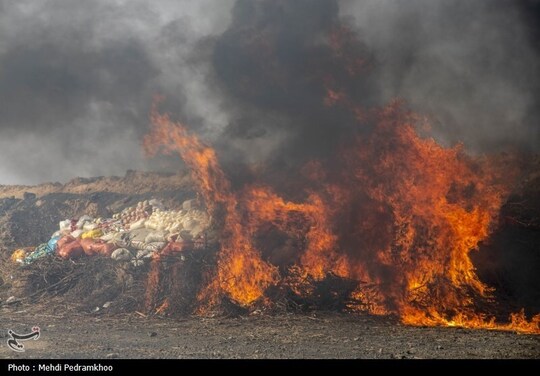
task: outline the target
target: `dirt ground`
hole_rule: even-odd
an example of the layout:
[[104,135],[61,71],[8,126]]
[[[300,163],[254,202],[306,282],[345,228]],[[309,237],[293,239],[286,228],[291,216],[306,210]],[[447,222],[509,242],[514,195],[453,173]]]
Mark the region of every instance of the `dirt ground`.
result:
[[[158,318],[145,318],[135,313],[111,316],[50,314],[27,308],[18,311],[4,307],[0,312],[1,323],[0,334],[0,358],[251,358],[483,358],[540,358],[540,336],[481,330],[467,330],[455,328],[424,328],[403,326],[390,318],[384,318],[333,313],[320,313],[308,315],[292,314],[227,318],[211,318],[191,317],[184,319]],[[21,334],[29,332],[35,324],[41,328],[41,338],[24,342],[26,352],[16,353],[7,347],[7,330],[11,329]]]

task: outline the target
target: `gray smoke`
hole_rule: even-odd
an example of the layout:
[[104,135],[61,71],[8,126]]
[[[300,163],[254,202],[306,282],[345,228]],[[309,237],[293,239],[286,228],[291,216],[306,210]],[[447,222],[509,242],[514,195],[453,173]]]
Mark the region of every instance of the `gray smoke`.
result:
[[15,1],[1,0],[0,5],[0,121],[0,184],[60,181],[79,176],[122,174],[128,169],[152,169],[169,168],[170,164],[162,160],[148,161],[141,152],[140,141],[148,126],[148,116],[153,96],[158,93],[168,97],[167,104],[186,121],[194,124],[201,123],[211,127],[224,122],[211,88],[205,86],[207,67],[199,61],[194,61],[194,51],[203,56],[202,41],[209,36],[220,33],[226,28],[232,1],[114,1],[96,0],[80,2],[61,0],[34,1],[30,0]]
[[401,96],[416,110],[432,117],[434,131],[439,139],[451,144],[461,141],[471,150],[487,152],[510,146],[537,152],[540,147],[540,120],[539,116],[540,72],[538,21],[540,6],[539,0],[526,1],[492,0],[467,1],[460,0],[367,0],[342,2],[341,14],[345,17],[352,16],[365,41],[372,49],[382,67],[380,83],[385,98]]
[[[271,163],[280,170],[289,170],[295,175],[303,163],[314,158],[331,158],[339,147],[357,133],[369,131],[369,126],[360,126],[351,112],[339,106],[324,106],[327,89],[335,87],[355,103],[368,108],[386,103],[399,96],[414,110],[430,118],[433,136],[447,146],[461,141],[473,153],[498,152],[503,150],[540,151],[539,115],[540,63],[535,35],[538,30],[530,11],[539,5],[537,1],[515,1],[417,0],[409,1],[387,0],[342,1],[332,0],[237,0],[230,26],[217,40],[213,57],[214,70],[229,99],[231,119],[223,148],[230,147],[231,140],[245,140],[245,154]],[[336,31],[347,30],[351,38],[341,36],[338,51],[334,48]],[[355,61],[363,61],[363,69],[352,75],[351,67]],[[259,144],[274,145],[269,149],[262,149]]]
[[[393,0],[337,1],[190,0],[128,1],[0,0],[0,184],[66,180],[76,176],[123,174],[126,169],[175,169],[170,159],[147,160],[141,152],[140,139],[147,130],[149,110],[155,93],[167,97],[163,107],[218,147],[227,160],[256,161],[296,154],[319,155],[324,148],[339,142],[339,135],[354,127],[353,120],[335,110],[321,108],[322,89],[319,76],[327,69],[344,79],[346,90],[364,105],[380,104],[397,95],[405,99],[415,109],[432,117],[435,137],[446,143],[462,141],[473,151],[497,151],[510,146],[537,152],[540,148],[539,116],[540,64],[534,19],[523,10],[538,9],[538,1]],[[369,60],[375,68],[348,83],[339,61],[329,58],[328,49],[321,40],[334,25],[346,25],[356,31],[360,43],[350,46],[352,52]]]

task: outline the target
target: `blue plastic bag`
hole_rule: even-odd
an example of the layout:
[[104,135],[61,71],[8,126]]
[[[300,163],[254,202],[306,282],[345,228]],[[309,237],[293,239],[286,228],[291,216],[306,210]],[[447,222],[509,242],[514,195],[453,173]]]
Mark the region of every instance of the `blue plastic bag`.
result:
[[49,249],[53,252],[55,252],[57,247],[57,243],[60,238],[60,236],[55,236],[57,237],[53,237],[48,241],[47,245]]
[[54,251],[50,249],[47,243],[44,243],[39,245],[36,249],[27,256],[25,257],[24,262],[25,264],[29,264],[33,262],[38,259],[54,253]]

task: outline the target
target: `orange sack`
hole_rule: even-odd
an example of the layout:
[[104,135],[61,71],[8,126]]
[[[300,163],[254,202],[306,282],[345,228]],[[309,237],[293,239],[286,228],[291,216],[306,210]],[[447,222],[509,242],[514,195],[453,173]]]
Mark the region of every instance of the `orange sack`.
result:
[[82,239],[80,242],[85,254],[89,256],[93,256],[100,255],[110,257],[113,251],[118,247],[111,243],[107,243],[102,240],[90,239]]
[[163,250],[162,250],[161,254],[164,256],[171,255],[175,253],[182,252],[186,250],[194,248],[192,242],[169,242]]
[[83,248],[79,242],[75,240],[73,240],[58,247],[57,254],[61,257],[65,259],[72,259],[80,257],[84,254]]
[[113,244],[100,241],[95,241],[91,246],[91,248],[94,254],[98,254],[103,256],[110,257],[112,253],[117,247]]
[[93,244],[96,242],[92,239],[88,238],[89,239],[82,239],[79,241],[85,254],[88,256],[93,256],[95,255],[95,251],[93,249]]
[[75,241],[75,238],[69,235],[67,235],[60,238],[57,243],[57,248],[58,250],[68,243]]

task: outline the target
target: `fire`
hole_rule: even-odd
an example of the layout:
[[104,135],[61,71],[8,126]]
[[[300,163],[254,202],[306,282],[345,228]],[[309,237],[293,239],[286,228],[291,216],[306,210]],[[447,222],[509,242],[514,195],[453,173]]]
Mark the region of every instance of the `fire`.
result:
[[[151,118],[153,131],[144,138],[144,149],[151,155],[161,150],[170,153],[177,152],[190,168],[193,178],[214,218],[221,218],[221,235],[216,272],[199,293],[200,312],[217,305],[224,296],[244,308],[257,304],[271,304],[265,295],[270,286],[283,286],[298,295],[309,295],[314,291],[310,281],[322,281],[330,275],[357,281],[357,287],[349,297],[348,309],[384,315],[395,314],[407,325],[442,325],[539,333],[540,314],[528,321],[523,311],[512,314],[507,323],[498,323],[494,316],[476,310],[475,303],[492,299],[492,290],[479,279],[470,256],[489,235],[496,223],[499,210],[510,189],[511,174],[506,171],[498,172],[490,158],[473,158],[466,155],[461,145],[448,148],[418,134],[418,124],[424,120],[405,110],[397,101],[381,109],[363,113],[362,126],[373,124],[369,132],[361,132],[343,148],[335,161],[311,161],[302,172],[309,183],[304,188],[304,202],[289,201],[269,186],[255,183],[234,191],[219,164],[216,152],[178,122],[173,122],[167,114],[160,114],[154,105]],[[277,249],[268,249],[256,239],[272,231],[294,244],[294,253],[284,262],[276,256]],[[331,95],[330,105],[341,99]]]
[[[352,287],[347,286],[347,308],[353,311],[365,311],[379,315],[398,315],[404,324],[454,326],[539,333],[540,314],[528,320],[524,311],[510,315],[506,323],[500,321],[492,288],[480,280],[470,256],[490,235],[498,223],[498,215],[517,178],[515,170],[505,168],[491,157],[470,157],[461,145],[444,147],[428,136],[429,121],[405,109],[399,100],[380,107],[374,57],[354,29],[335,14],[314,29],[292,28],[288,18],[276,23],[261,22],[255,8],[253,23],[233,22],[232,27],[219,41],[215,53],[226,63],[216,67],[216,73],[229,93],[255,110],[278,112],[292,124],[292,145],[303,147],[298,140],[305,140],[311,155],[326,155],[307,161],[302,156],[292,161],[297,173],[271,171],[269,177],[263,172],[268,165],[255,171],[249,184],[234,188],[221,167],[215,150],[154,106],[151,115],[151,132],[144,138],[144,149],[150,156],[159,152],[178,153],[187,165],[220,234],[216,268],[208,277],[198,294],[201,313],[218,306],[226,299],[247,309],[273,304],[272,299],[277,290],[298,297],[317,297],[317,286],[334,279],[353,282]],[[324,145],[326,135],[331,149],[317,154]],[[273,9],[268,1],[265,10]]]
[[[286,201],[268,188],[262,187],[252,187],[245,195],[245,207],[250,216],[250,224],[256,226],[250,230],[253,234],[262,223],[272,223],[290,236],[304,237],[306,244],[305,250],[300,263],[307,274],[317,279],[323,279],[328,272],[340,274],[338,258],[335,252],[335,248],[337,239],[330,229],[324,203],[320,197],[314,193],[309,196],[306,203],[295,203]],[[293,214],[300,214],[300,221],[304,220],[309,229],[298,226],[299,218]]]
[[145,151],[150,155],[157,153],[160,148],[167,153],[177,152],[190,168],[193,178],[200,190],[211,213],[216,214],[219,209],[224,211],[223,237],[221,243],[216,280],[210,283],[206,291],[200,296],[206,298],[210,302],[217,302],[221,294],[225,293],[232,300],[243,306],[247,306],[262,297],[266,288],[277,281],[276,268],[262,260],[257,249],[254,248],[249,232],[241,223],[237,199],[231,190],[230,182],[225,176],[218,162],[215,151],[201,142],[196,136],[189,134],[184,126],[179,123],[172,122],[167,114],[158,114],[155,102],[152,113],[152,132],[145,137],[143,144]]
[[157,298],[160,292],[160,275],[161,277],[160,268],[160,260],[159,256],[151,260],[150,270],[147,279],[147,286],[145,296],[145,306],[146,310],[150,311],[154,309],[157,303]]
[[[534,332],[538,332],[538,315],[528,322],[523,313],[512,315],[508,324],[496,324],[494,318],[474,311],[475,300],[491,298],[491,289],[479,280],[469,254],[487,237],[496,222],[500,207],[510,188],[487,159],[474,160],[466,156],[462,147],[444,148],[431,139],[419,137],[414,124],[420,120],[415,115],[401,110],[401,105],[397,102],[388,106],[377,115],[377,125],[367,138],[359,140],[346,157],[349,162],[348,168],[354,173],[350,181],[362,190],[375,207],[381,207],[385,215],[382,219],[368,211],[363,212],[372,221],[392,229],[384,246],[376,245],[370,251],[376,261],[358,263],[362,272],[367,268],[372,276],[371,281],[381,286],[374,299],[377,303],[384,297],[386,309],[399,315],[404,323],[412,325],[441,325]],[[380,272],[384,267],[392,271],[389,276]],[[385,311],[377,304],[374,312]],[[358,295],[365,298],[361,286]],[[507,179],[512,180],[512,175],[507,172]]]

